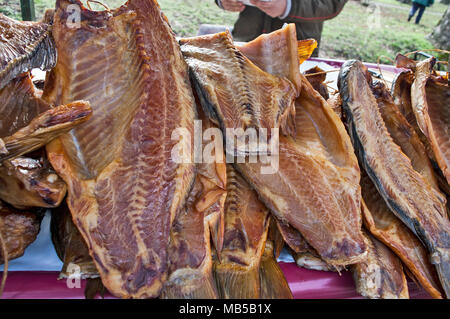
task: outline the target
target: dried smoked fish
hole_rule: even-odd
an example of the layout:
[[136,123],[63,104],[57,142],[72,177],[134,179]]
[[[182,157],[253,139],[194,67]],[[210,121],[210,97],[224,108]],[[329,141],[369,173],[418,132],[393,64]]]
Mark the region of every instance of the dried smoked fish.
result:
[[[90,100],[94,115],[90,120],[47,146],[49,160],[68,185],[68,203],[74,222],[84,238],[105,286],[113,295],[125,298],[139,298],[158,297],[168,276],[168,251],[171,225],[182,208],[193,183],[195,172],[193,163],[177,163],[170,152],[178,146],[183,149],[193,142],[189,139],[171,140],[174,129],[183,128],[193,136],[195,105],[189,81],[188,70],[169,24],[155,0],[131,0],[117,10],[89,11],[78,0],[57,0],[52,32],[58,52],[58,63],[49,75],[44,89],[43,98],[55,105],[78,99]],[[79,28],[70,28],[67,23],[70,18],[67,9],[70,4],[79,6],[81,19]]]

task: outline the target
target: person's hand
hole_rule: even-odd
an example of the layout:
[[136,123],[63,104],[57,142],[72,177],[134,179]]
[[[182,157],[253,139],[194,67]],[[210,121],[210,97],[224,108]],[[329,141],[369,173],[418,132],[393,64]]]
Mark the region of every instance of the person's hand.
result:
[[245,5],[241,2],[237,0],[221,0],[222,7],[226,10],[228,11],[235,12],[240,12],[244,10],[245,9]]
[[269,2],[267,2],[256,0],[251,0],[250,2],[268,15],[274,18],[278,17],[284,14],[287,4],[287,0],[273,0]]

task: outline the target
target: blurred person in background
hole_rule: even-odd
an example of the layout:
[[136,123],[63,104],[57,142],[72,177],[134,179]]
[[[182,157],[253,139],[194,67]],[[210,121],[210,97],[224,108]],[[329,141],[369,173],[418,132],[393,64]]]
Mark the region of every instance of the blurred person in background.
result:
[[412,0],[412,7],[409,13],[408,19],[408,23],[409,22],[418,10],[418,14],[415,20],[415,24],[419,24],[419,23],[424,12],[427,6],[431,6],[434,2],[434,0]]
[[[271,32],[281,28],[286,23],[296,23],[297,36],[299,40],[313,38],[320,44],[320,42],[324,21],[336,17],[341,11],[348,0],[273,0],[269,1],[255,0],[215,0],[217,5],[222,9],[233,12],[240,12],[239,17],[234,26],[233,33],[233,38],[237,41],[250,41],[262,34]],[[318,49],[316,49],[312,56],[318,56]],[[251,3],[253,5],[245,5],[243,2]]]

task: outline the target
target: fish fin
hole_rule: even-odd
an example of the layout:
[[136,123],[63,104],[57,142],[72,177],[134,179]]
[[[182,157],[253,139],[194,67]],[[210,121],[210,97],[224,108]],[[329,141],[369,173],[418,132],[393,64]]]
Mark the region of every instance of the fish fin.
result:
[[214,270],[215,278],[221,299],[260,299],[260,294],[259,265],[244,266],[229,262],[223,263],[214,262]]
[[106,289],[102,283],[100,278],[88,278],[87,281],[84,293],[86,299],[95,299],[95,298],[99,293],[101,297],[103,300]]
[[4,145],[8,153],[2,156],[0,152],[0,161],[25,154],[35,150],[45,145],[60,135],[69,131],[79,124],[89,119],[92,113],[89,102],[80,101],[52,108],[32,120],[29,125],[21,129],[12,135],[3,138]]
[[[197,269],[191,269],[183,268],[185,269],[180,269],[171,274],[169,280],[164,284],[164,288],[161,294],[160,298],[165,299],[218,299],[218,294],[215,284],[214,279],[211,273],[206,273],[202,272]],[[185,285],[187,281],[190,285]]]
[[314,39],[304,39],[306,40],[302,40],[298,41],[298,49],[297,47],[299,62],[301,64],[305,61],[310,58],[313,52],[317,47],[317,41]]
[[292,293],[286,279],[275,258],[273,252],[273,246],[271,242],[266,242],[266,248],[263,255],[259,269],[261,290],[260,289],[260,294],[262,299],[293,299]]

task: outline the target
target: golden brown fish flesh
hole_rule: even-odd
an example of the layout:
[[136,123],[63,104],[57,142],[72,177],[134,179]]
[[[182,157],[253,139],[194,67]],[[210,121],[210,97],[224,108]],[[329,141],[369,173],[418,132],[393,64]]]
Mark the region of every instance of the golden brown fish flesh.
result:
[[415,130],[397,108],[391,95],[383,83],[379,81],[375,81],[371,86],[372,92],[377,101],[379,110],[388,131],[394,142],[399,145],[403,153],[408,156],[411,161],[412,167],[425,178],[432,187],[438,192],[436,195],[445,201],[444,195],[439,194],[439,188],[432,164],[427,155],[426,150]]
[[[255,65],[238,50],[234,46],[231,34],[224,32],[216,34],[180,40],[181,49],[189,68],[193,84],[200,99],[203,108],[213,122],[221,128],[226,139],[230,138],[226,129],[230,129],[265,128],[270,133],[272,128],[280,128],[286,134],[292,134],[296,131],[292,121],[294,113],[294,100],[297,95],[297,90],[290,81],[265,72]],[[235,148],[230,150],[235,152]]]
[[[78,0],[57,0],[52,32],[58,52],[58,63],[48,76],[43,98],[55,105],[78,99],[89,100],[93,110],[93,118],[47,146],[49,160],[68,185],[68,204],[75,224],[84,238],[105,286],[115,296],[126,298],[139,298],[158,297],[168,276],[168,254],[171,225],[183,206],[194,180],[195,168],[192,161],[178,162],[170,152],[178,147],[183,149],[193,142],[189,139],[171,140],[174,129],[183,128],[193,136],[195,105],[189,81],[188,70],[169,24],[155,0],[131,0],[117,10],[89,11]],[[68,10],[69,5],[79,6],[81,21],[78,28],[70,28]]]
[[[253,47],[259,42],[261,46],[274,46],[273,50],[251,50],[267,55],[258,59],[259,67],[266,71],[277,70],[277,75],[287,77],[301,88],[300,95],[295,102],[295,123],[298,128],[295,138],[280,136],[278,170],[272,174],[261,174],[262,163],[236,163],[236,167],[257,192],[262,200],[271,210],[280,221],[297,229],[326,262],[335,266],[351,264],[362,260],[366,249],[361,230],[361,223],[359,169],[350,139],[346,132],[343,124],[326,102],[299,71],[293,76],[291,70],[299,70],[298,60],[291,58],[293,45],[285,45],[286,42],[297,42],[291,27],[287,26],[281,30],[252,42]],[[288,73],[283,66],[286,60],[290,66]],[[239,48],[246,53],[246,45]]]

